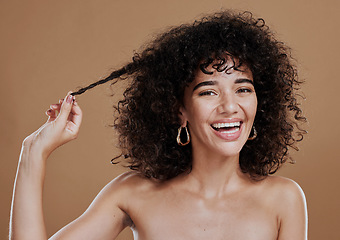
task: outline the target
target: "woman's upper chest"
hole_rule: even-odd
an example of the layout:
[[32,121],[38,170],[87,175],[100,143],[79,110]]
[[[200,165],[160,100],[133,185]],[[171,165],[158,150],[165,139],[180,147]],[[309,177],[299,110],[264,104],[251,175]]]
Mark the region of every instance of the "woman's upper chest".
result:
[[277,215],[273,207],[256,194],[243,193],[214,199],[205,199],[192,193],[177,191],[167,188],[156,191],[151,191],[140,195],[132,201],[127,211],[134,224],[134,231],[136,239],[196,239],[250,239],[254,240],[258,239],[265,240],[277,239],[277,236],[279,227]]

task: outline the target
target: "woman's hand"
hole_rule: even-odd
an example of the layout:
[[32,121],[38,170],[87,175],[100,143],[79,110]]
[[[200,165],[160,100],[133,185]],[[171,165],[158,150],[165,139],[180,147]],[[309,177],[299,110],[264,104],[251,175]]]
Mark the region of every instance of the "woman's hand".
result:
[[40,152],[45,159],[57,148],[62,145],[76,138],[78,134],[82,119],[82,112],[74,97],[69,92],[63,100],[59,100],[59,104],[52,104],[46,112],[48,118],[47,122],[43,125],[36,131],[30,135],[24,140],[23,144],[23,148],[27,150],[33,150]]

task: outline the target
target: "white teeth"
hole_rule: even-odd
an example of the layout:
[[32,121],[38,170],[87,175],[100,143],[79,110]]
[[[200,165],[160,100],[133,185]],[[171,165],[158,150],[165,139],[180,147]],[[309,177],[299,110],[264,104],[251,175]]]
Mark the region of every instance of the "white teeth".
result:
[[227,131],[223,130],[219,132],[223,133],[226,133],[231,134],[235,133],[239,131],[239,128],[237,128],[230,130],[225,130]]
[[240,122],[232,122],[230,123],[216,123],[211,125],[215,128],[233,127],[238,127],[240,126]]

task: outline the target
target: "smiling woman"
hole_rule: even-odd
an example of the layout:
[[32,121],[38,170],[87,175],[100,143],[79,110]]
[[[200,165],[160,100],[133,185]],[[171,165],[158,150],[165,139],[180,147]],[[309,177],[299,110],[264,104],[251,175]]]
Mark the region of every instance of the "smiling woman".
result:
[[173,28],[158,37],[141,52],[135,55],[132,61],[106,78],[76,92],[69,92],[63,101],[52,105],[47,112],[48,120],[43,126],[24,140],[14,190],[11,218],[11,239],[47,239],[42,208],[42,187],[44,180],[46,159],[56,148],[77,137],[82,118],[82,112],[74,97],[98,85],[114,79],[130,82],[116,108],[116,120],[114,125],[120,135],[119,141],[123,157],[128,158],[130,171],[111,181],[99,194],[84,214],[54,235],[51,239],[113,239],[128,225],[133,231],[135,239],[280,239],[307,239],[307,218],[305,198],[301,188],[293,181],[285,178],[272,176],[287,159],[289,147],[296,148],[295,143],[301,140],[304,133],[298,123],[305,120],[295,97],[295,91],[300,83],[287,47],[275,38],[262,19],[255,19],[250,12],[240,13],[225,11],[204,18],[191,24]]
[[[253,125],[257,107],[257,100],[254,85],[252,72],[245,64],[237,70],[231,69],[227,71],[215,71],[211,68],[210,70],[212,74],[206,74],[198,70],[194,79],[185,90],[184,95],[183,104],[180,110],[180,115],[183,128],[188,124],[192,141],[192,149],[197,148],[199,151],[193,151],[194,154],[204,155],[208,158],[213,156],[212,154],[220,155],[224,157],[238,155],[248,138]],[[232,58],[226,55],[226,66],[233,66]]]

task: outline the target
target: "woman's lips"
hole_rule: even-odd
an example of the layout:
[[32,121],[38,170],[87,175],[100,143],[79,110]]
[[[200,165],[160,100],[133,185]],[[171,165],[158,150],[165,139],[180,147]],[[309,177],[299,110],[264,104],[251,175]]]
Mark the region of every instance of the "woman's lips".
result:
[[212,129],[213,129],[215,134],[219,137],[226,141],[234,141],[238,139],[241,133],[242,126],[242,122],[240,121],[236,121],[238,122],[234,122],[216,123],[211,125]]

